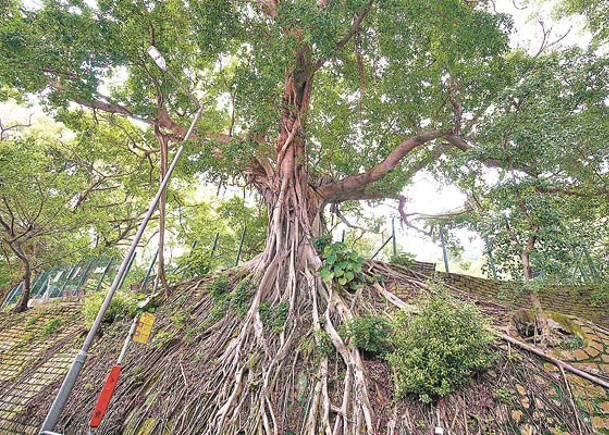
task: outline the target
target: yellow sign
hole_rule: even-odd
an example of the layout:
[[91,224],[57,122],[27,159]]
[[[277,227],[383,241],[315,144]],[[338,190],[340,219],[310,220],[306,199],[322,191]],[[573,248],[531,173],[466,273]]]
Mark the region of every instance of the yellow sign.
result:
[[140,317],[133,339],[133,341],[141,343],[146,343],[149,338],[155,318],[155,316],[149,313],[143,313]]

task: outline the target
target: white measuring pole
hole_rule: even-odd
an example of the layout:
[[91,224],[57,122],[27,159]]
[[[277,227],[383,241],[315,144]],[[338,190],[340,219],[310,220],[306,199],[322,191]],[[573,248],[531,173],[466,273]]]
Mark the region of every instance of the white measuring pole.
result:
[[[88,350],[91,345],[104,316],[139,243],[148,223],[151,218],[168,183],[184,148],[182,144],[177,151],[171,164],[160,186],[156,195],[151,202],[147,213],[144,219],[141,223],[130,247],[125,257],[105,299],[99,311],[96,319],[86,338],[82,348],[76,356],[68,373],[65,378],[55,399],[40,430],[40,434],[51,433],[55,426],[65,406],[81,370],[86,360],[88,354]],[[201,104],[183,140],[185,141],[189,139],[203,111],[203,107]]]

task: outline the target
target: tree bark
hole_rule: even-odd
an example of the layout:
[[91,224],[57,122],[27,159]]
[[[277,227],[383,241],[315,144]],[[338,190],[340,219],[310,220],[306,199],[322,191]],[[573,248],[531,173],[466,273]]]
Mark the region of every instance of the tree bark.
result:
[[28,309],[27,305],[30,298],[31,284],[31,264],[29,259],[27,255],[19,243],[15,243],[10,246],[13,251],[17,256],[21,262],[23,266],[23,276],[22,281],[23,285],[22,292],[21,296],[18,302],[14,308],[14,312],[23,312]]
[[[545,343],[549,341],[551,337],[551,331],[543,308],[537,292],[533,290],[529,290],[529,296],[535,313],[537,325],[541,332],[541,342]],[[522,250],[520,255],[521,259],[521,265],[526,282],[531,282],[534,278],[530,258],[530,253],[532,249],[534,249],[537,237],[538,226],[533,226],[533,233],[530,237],[527,243]],[[537,332],[537,327],[535,332]]]

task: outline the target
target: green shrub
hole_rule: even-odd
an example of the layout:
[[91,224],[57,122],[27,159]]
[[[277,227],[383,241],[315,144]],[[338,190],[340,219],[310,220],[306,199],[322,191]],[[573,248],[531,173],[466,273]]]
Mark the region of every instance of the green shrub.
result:
[[376,355],[384,355],[389,349],[392,330],[391,324],[383,317],[369,314],[364,316],[356,317],[346,323],[343,327],[341,332],[344,338],[350,338],[352,345],[366,352]]
[[229,288],[228,277],[225,275],[221,275],[213,281],[207,288],[207,291],[214,301],[218,301],[223,300],[227,296]]
[[321,256],[323,265],[319,272],[323,280],[327,282],[333,282],[349,290],[354,291],[361,287],[363,282],[362,265],[365,260],[356,251],[348,249],[344,243],[339,242],[324,246]]
[[450,393],[470,379],[472,375],[488,367],[493,359],[488,345],[492,342],[492,335],[485,328],[486,324],[484,318],[473,305],[458,301],[446,295],[431,297],[423,301],[419,315],[411,316],[402,314],[397,317],[395,325],[394,351],[387,356],[387,361],[392,366],[397,398],[404,398],[408,393],[417,394],[422,401],[427,402]]
[[[102,324],[109,325],[128,314],[131,314],[131,311],[136,309],[137,301],[132,297],[126,294],[120,292],[116,292],[113,297],[108,308],[105,313],[102,319]],[[106,292],[98,292],[86,297],[84,301],[83,312],[85,320],[85,326],[87,330],[91,329],[104,300],[106,296]]]
[[406,267],[408,267],[415,263],[416,261],[413,255],[409,253],[399,253],[399,254],[391,257],[390,262],[391,264],[395,264],[400,265]]

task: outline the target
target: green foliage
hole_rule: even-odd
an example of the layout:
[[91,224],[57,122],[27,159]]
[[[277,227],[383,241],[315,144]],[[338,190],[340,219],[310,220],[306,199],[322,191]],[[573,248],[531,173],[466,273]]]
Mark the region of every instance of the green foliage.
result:
[[[292,127],[281,122],[300,118],[298,136],[304,138],[295,161],[309,184],[305,190],[331,194],[320,200],[349,207],[347,200],[395,198],[418,171],[427,169],[445,181],[459,184],[477,204],[470,225],[487,238],[500,275],[518,278],[518,250],[531,236],[531,222],[540,227],[530,261],[535,269],[555,278],[572,263],[574,249],[582,238],[598,261],[604,253],[596,241],[607,235],[606,174],[608,71],[607,50],[551,46],[534,56],[521,49],[510,49],[512,33],[520,32],[509,15],[497,12],[491,1],[417,0],[318,2],[300,0],[268,4],[214,0],[203,2],[153,2],[148,8],[133,0],[88,2],[4,0],[0,7],[0,98],[38,93],[43,105],[79,137],[73,144],[64,137],[51,154],[38,142],[14,145],[28,152],[39,180],[27,173],[27,162],[16,166],[21,153],[16,151],[2,172],[3,184],[25,179],[20,189],[4,194],[9,200],[37,190],[27,187],[57,176],[57,202],[45,186],[50,214],[44,213],[42,234],[54,234],[26,250],[41,253],[81,252],[80,248],[115,246],[129,227],[128,217],[137,216],[144,186],[134,180],[154,180],[158,155],[153,130],[163,130],[172,141],[182,136],[194,105],[170,76],[159,71],[144,49],[151,36],[177,80],[206,100],[196,132],[197,147],[186,143],[185,155],[176,171],[176,181],[204,180],[232,184],[243,181],[267,188],[266,199],[278,193],[270,179],[281,173],[274,143]],[[180,205],[171,211],[185,218],[180,241],[198,240],[210,248],[216,233],[220,233],[221,247],[209,267],[232,265],[240,230],[247,225],[245,259],[260,253],[267,215],[265,207],[247,207],[242,199],[229,200],[218,208],[195,206],[196,191],[171,193]],[[589,0],[562,0],[563,14],[583,13],[600,44],[607,39],[607,3]],[[328,252],[321,276],[352,291],[359,286],[358,259],[332,259],[336,253]],[[85,224],[59,221],[69,216],[66,198],[76,198],[90,186],[95,188],[80,207],[87,210]],[[99,142],[126,151],[118,157],[94,150]],[[285,98],[294,89],[307,89],[296,108]],[[80,236],[78,244],[63,245],[67,227]],[[136,128],[121,115],[156,128]],[[196,262],[199,273],[208,266],[204,254]],[[94,117],[73,108],[75,103],[94,111]],[[24,168],[23,174],[10,172],[12,166]],[[33,201],[25,209],[38,210]]]
[[[114,295],[102,319],[102,325],[110,325],[116,321],[128,315],[133,314],[137,307],[137,300],[131,296],[121,292],[114,293]],[[84,298],[83,312],[85,321],[85,326],[87,330],[91,329],[106,296],[106,292],[98,292]]]
[[356,251],[348,249],[344,243],[338,242],[324,246],[321,256],[323,265],[319,272],[323,280],[327,282],[332,282],[343,287],[348,290],[354,291],[361,287],[363,282],[362,265],[365,260]]
[[492,336],[485,328],[486,322],[474,306],[454,299],[446,295],[430,296],[422,302],[420,314],[414,315],[399,314],[395,323],[394,351],[387,355],[387,360],[392,367],[397,397],[404,398],[408,394],[417,394],[422,401],[427,402],[446,395],[465,383],[476,373],[488,367],[492,361],[493,357],[488,345],[492,342]]
[[230,297],[229,308],[238,316],[242,316],[249,310],[251,298],[255,290],[255,282],[249,279],[244,279],[238,283],[234,290],[230,293]]
[[312,239],[311,242],[312,247],[318,251],[319,253],[323,253],[324,249],[332,243],[332,238],[331,234],[327,234],[325,235],[319,236]]
[[[211,204],[216,198],[200,199],[202,190],[199,182],[195,180],[180,189],[181,200],[187,206],[180,206],[178,215],[174,217],[179,224],[179,238],[185,245],[197,240],[197,246],[178,260],[180,266],[178,279],[183,272],[185,277],[196,276],[216,271],[220,268],[228,268],[234,266],[235,259],[244,227],[246,228],[241,255],[242,260],[250,259],[261,251],[266,233],[266,209],[262,207],[254,207],[248,206],[243,198],[235,197],[220,201],[217,205]],[[215,241],[217,247],[213,249]]]
[[416,261],[415,256],[409,253],[399,253],[398,255],[394,256],[391,257],[390,262],[392,264],[397,264],[403,266],[408,267],[415,263]]
[[63,320],[58,318],[54,318],[56,319],[51,319],[45,322],[42,326],[40,332],[42,336],[47,336],[59,332],[59,330],[63,325]]
[[274,333],[281,333],[284,327],[289,311],[289,301],[284,301],[280,303],[274,309],[267,300],[260,303],[259,310],[261,320],[264,326],[268,328]]
[[391,345],[392,327],[389,321],[384,317],[368,314],[368,315],[356,317],[347,322],[343,327],[341,331],[343,337],[351,340],[351,344],[361,350],[376,355],[383,355],[389,350]]
[[330,335],[326,332],[318,329],[314,331],[315,349],[320,353],[327,356],[331,355],[334,351],[334,347]]
[[561,0],[556,3],[558,13],[563,16],[578,15],[582,15],[586,17],[589,30],[593,31],[593,35],[596,42],[601,44],[609,40],[609,5],[605,2],[593,0]]
[[206,246],[198,245],[190,252],[180,257],[176,261],[177,270],[180,272],[180,278],[187,278],[206,275],[206,274],[210,273],[212,265],[212,259],[210,255],[210,250]]

